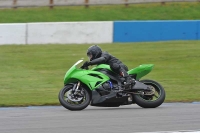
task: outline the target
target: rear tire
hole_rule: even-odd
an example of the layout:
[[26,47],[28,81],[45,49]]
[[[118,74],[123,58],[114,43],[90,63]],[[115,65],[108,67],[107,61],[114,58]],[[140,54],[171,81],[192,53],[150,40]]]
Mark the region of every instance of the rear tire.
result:
[[[164,102],[165,98],[165,91],[163,87],[157,82],[152,80],[142,80],[139,82],[141,82],[149,86],[153,87],[159,96],[154,95],[152,96],[142,96],[138,94],[139,95],[133,95],[133,99],[135,103],[141,107],[146,108],[155,108],[159,106]],[[156,97],[156,98],[154,101],[153,98]]]
[[72,98],[69,98],[65,95],[69,95],[68,96],[72,94],[68,94],[66,93],[71,93],[71,91],[73,87],[73,85],[71,84],[67,84],[64,88],[60,90],[58,97],[59,97],[60,104],[67,109],[71,110],[72,111],[76,111],[85,109],[89,104],[90,102],[90,98],[91,100],[89,92],[84,86],[80,86],[81,90],[83,91],[84,97],[82,99],[80,98],[81,100],[77,102],[76,100],[76,102],[72,101]]

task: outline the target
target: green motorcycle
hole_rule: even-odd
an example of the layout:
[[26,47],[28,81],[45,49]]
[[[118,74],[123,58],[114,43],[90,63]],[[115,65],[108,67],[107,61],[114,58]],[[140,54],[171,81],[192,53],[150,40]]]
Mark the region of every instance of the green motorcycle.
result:
[[74,111],[77,110],[82,110],[86,108],[90,104],[91,106],[112,107],[118,107],[122,105],[130,105],[135,103],[140,106],[144,108],[155,108],[159,106],[164,102],[165,98],[165,91],[163,87],[157,82],[152,80],[141,80],[139,79],[149,73],[152,69],[154,65],[152,64],[147,64],[141,65],[135,68],[128,71],[129,75],[136,80],[135,85],[130,85],[130,89],[123,89],[122,77],[111,70],[109,65],[103,64],[98,65],[90,70],[86,69],[79,68],[76,66],[84,60],[80,60],[74,64],[66,73],[64,79],[64,88],[60,90],[59,95],[59,100],[61,105],[67,109]]

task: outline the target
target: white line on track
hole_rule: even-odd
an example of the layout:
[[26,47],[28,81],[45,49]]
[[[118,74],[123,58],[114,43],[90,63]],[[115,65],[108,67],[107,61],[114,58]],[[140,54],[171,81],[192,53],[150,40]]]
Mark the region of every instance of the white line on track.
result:
[[179,131],[161,131],[147,132],[135,132],[138,133],[200,133],[200,130],[181,130]]

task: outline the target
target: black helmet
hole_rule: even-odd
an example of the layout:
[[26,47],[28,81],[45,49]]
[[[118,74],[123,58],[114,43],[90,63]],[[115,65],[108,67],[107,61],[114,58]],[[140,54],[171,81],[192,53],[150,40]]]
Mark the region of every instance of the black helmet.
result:
[[102,51],[100,47],[96,45],[92,45],[94,46],[90,46],[87,51],[87,55],[90,59],[91,62],[93,60],[100,57],[102,53]]

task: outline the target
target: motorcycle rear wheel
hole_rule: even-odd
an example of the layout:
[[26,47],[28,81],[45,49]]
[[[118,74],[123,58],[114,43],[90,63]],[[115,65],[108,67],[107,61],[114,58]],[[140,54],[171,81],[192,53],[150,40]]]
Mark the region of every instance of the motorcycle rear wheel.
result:
[[78,96],[74,95],[73,94],[72,90],[73,86],[72,84],[69,84],[64,87],[64,88],[60,90],[58,97],[61,105],[67,109],[71,110],[72,111],[76,111],[85,109],[89,104],[90,102],[90,98],[91,100],[89,93],[87,89],[82,86],[80,86],[81,94],[77,95]]
[[141,107],[146,108],[155,108],[159,106],[163,103],[165,99],[165,94],[166,96],[164,88],[157,82],[152,80],[142,80],[139,82],[141,82],[147,85],[152,88],[155,92],[155,94],[153,95],[145,96],[147,95],[142,95],[136,94],[138,95],[133,95],[133,99],[135,103]]

